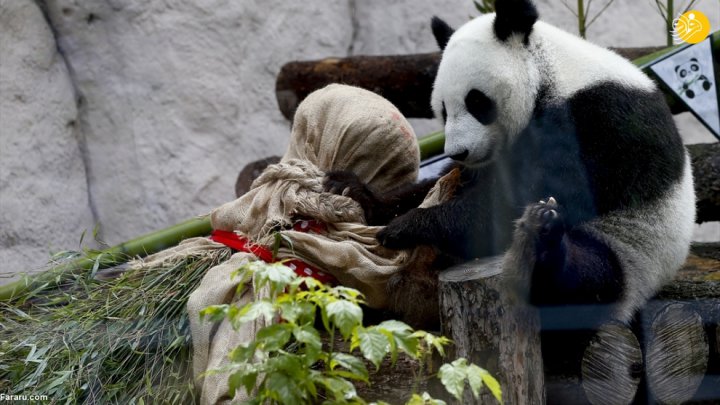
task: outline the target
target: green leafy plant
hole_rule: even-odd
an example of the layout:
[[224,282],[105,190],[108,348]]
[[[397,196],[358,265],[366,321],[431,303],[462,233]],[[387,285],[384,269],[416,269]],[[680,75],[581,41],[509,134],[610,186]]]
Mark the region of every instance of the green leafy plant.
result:
[[[236,348],[229,353],[230,362],[229,393],[233,397],[241,388],[255,396],[248,404],[295,404],[302,403],[367,404],[358,394],[354,382],[368,383],[370,376],[366,362],[378,370],[384,358],[389,357],[393,365],[401,353],[424,364],[434,351],[444,356],[449,339],[415,329],[394,319],[370,326],[363,326],[362,295],[358,290],[341,286],[331,287],[311,278],[300,278],[289,268],[280,263],[253,262],[243,266],[234,273],[240,281],[239,293],[251,283],[256,292],[267,287],[270,296],[239,307],[232,305],[211,306],[201,312],[201,316],[213,321],[228,319],[236,329],[261,317],[277,321],[259,330],[254,340]],[[501,398],[500,386],[488,372],[459,358],[452,364],[441,366],[439,377],[452,395],[460,400],[466,380],[475,396],[483,385],[487,386],[500,402]],[[425,393],[413,395],[407,404],[444,404]],[[337,348],[336,337],[342,342]],[[324,334],[328,337],[325,341],[320,337]]]

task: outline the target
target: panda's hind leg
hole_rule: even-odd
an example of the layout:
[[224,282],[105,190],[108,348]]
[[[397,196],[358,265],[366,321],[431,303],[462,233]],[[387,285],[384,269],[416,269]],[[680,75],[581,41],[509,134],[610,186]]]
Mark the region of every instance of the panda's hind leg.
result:
[[542,307],[549,308],[552,313],[559,311],[574,315],[571,317],[561,316],[571,322],[573,317],[582,323],[581,327],[587,327],[606,321],[611,314],[611,305],[621,299],[623,282],[620,265],[612,250],[604,243],[581,229],[567,226],[564,219],[562,207],[551,197],[527,207],[523,215],[517,223],[513,244],[506,257],[506,265],[514,266],[514,278],[524,278],[527,290],[526,295],[530,303]]

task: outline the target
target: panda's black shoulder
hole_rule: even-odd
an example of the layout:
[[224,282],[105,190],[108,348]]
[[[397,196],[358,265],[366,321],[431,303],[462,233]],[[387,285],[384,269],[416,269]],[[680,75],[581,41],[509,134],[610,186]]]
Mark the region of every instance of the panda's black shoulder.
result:
[[598,211],[603,212],[645,203],[664,196],[670,187],[678,182],[683,175],[685,160],[685,150],[664,97],[659,90],[647,90],[613,82],[602,82],[580,90],[567,100],[567,110],[572,118],[581,157],[588,173],[595,197]]

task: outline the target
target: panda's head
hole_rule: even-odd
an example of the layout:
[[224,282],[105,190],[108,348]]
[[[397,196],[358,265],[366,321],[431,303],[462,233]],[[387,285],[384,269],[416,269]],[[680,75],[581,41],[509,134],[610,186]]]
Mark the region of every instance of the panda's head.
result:
[[476,18],[455,31],[435,16],[432,22],[433,33],[443,53],[434,85],[432,97],[432,106],[436,116],[443,119],[445,127],[445,154],[469,166],[480,166],[491,162],[502,149],[512,144],[531,119],[540,86],[540,72],[532,52],[532,30],[537,18],[537,11],[530,0],[496,0],[496,14],[487,14]]

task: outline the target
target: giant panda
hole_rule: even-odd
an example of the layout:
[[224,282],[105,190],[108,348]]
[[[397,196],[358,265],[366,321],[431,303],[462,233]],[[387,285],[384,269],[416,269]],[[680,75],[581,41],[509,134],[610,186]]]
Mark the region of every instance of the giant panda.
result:
[[695,201],[690,161],[664,99],[654,82],[630,62],[616,54],[540,21],[531,0],[496,0],[496,13],[478,16],[455,31],[437,17],[432,20],[432,30],[443,52],[432,92],[432,108],[445,127],[445,152],[461,171],[461,185],[449,202],[430,208],[415,208],[434,181],[402,186],[392,193],[379,196],[348,172],[328,172],[326,188],[343,191],[360,202],[370,224],[387,224],[377,235],[378,242],[389,248],[404,249],[419,245],[433,245],[446,254],[462,260],[505,253],[505,269],[526,281],[529,302],[544,307],[573,306],[578,319],[597,324],[611,320],[629,322],[636,311],[666,282],[671,280],[687,256],[695,217]]

